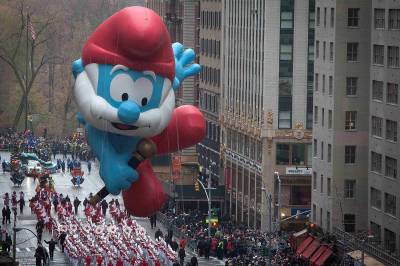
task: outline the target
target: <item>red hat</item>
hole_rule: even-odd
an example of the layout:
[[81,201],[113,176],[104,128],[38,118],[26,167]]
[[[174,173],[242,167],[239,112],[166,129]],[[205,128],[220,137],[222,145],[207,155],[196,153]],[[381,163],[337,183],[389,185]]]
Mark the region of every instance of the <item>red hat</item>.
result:
[[167,29],[160,16],[150,9],[136,6],[124,8],[107,19],[101,24],[97,28],[89,38],[84,47],[82,53],[83,64],[86,65],[91,63],[115,65],[120,64],[137,71],[142,71],[149,70],[154,72],[173,81],[175,74],[175,62],[169,34]]

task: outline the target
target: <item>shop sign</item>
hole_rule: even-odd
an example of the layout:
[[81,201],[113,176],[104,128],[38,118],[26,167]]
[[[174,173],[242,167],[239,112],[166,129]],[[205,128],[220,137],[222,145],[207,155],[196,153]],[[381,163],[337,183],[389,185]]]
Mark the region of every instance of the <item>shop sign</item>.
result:
[[286,175],[312,175],[312,168],[300,167],[287,167],[286,170]]

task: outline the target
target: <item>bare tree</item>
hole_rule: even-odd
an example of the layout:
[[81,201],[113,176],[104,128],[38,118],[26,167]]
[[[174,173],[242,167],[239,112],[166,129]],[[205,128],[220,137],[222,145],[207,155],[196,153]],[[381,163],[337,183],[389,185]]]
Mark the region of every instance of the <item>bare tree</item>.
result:
[[[32,15],[24,1],[20,1],[15,9],[15,20],[15,31],[11,31],[4,35],[0,36],[0,59],[6,63],[12,70],[19,86],[22,92],[22,94],[14,120],[12,125],[15,130],[24,110],[28,115],[28,110],[27,105],[30,92],[34,84],[36,78],[43,67],[56,58],[50,57],[46,54],[45,44],[51,39],[53,34],[46,32],[53,21],[53,17],[48,17],[44,22],[31,20]],[[25,128],[27,125],[25,121]]]

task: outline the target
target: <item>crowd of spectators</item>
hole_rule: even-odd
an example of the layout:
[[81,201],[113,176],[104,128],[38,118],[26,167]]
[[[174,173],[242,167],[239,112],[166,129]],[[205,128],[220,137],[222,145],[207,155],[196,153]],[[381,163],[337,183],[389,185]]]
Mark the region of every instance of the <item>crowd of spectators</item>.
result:
[[257,230],[234,224],[227,219],[221,220],[216,224],[211,227],[211,237],[208,236],[208,225],[205,219],[207,215],[195,210],[186,212],[174,213],[170,210],[163,211],[165,222],[173,226],[181,236],[187,238],[189,245],[197,251],[198,256],[208,258],[212,256],[225,261],[227,265],[269,265],[269,260],[271,260],[271,265],[302,265],[301,261],[297,260],[288,234],[275,233],[271,234]]

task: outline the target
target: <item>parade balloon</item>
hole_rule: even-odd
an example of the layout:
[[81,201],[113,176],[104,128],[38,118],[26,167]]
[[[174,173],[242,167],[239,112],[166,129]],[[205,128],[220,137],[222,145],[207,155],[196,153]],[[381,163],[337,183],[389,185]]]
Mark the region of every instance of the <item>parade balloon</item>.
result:
[[89,145],[100,162],[99,174],[104,182],[107,193],[117,195],[122,191],[126,209],[131,214],[138,216],[148,216],[159,210],[167,199],[159,181],[154,173],[148,157],[138,147],[144,143],[154,143],[156,154],[166,154],[195,145],[205,137],[205,122],[202,113],[194,106],[186,105],[175,108],[175,94],[185,78],[195,75],[200,72],[200,66],[193,63],[195,56],[193,49],[185,49],[182,44],[176,43],[172,44],[167,28],[160,16],[153,11],[143,7],[128,7],[119,11],[100,24],[88,39],[83,48],[82,58],[72,63],[72,71],[75,78],[74,97],[79,110],[78,118],[86,127]]

